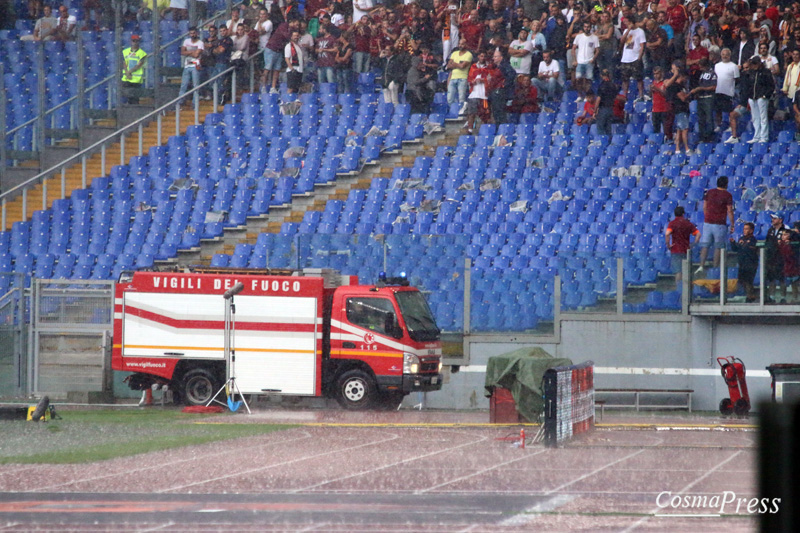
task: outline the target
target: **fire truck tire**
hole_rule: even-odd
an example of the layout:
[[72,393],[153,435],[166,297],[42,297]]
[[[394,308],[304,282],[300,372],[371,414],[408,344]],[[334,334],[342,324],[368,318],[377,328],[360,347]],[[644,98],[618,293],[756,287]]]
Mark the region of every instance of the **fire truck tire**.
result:
[[719,409],[722,414],[728,415],[733,412],[733,404],[730,398],[725,398],[720,401]]
[[343,373],[337,380],[337,393],[336,397],[341,406],[346,409],[355,410],[367,409],[371,407],[374,402],[376,394],[376,389],[374,381],[371,376],[363,371],[355,369]]
[[748,413],[750,409],[750,405],[748,401],[744,398],[739,398],[735,403],[733,407],[735,414],[740,416],[744,415]]
[[218,388],[216,381],[212,373],[204,369],[196,369],[187,373],[184,377],[181,389],[181,395],[186,405],[205,405],[211,400]]

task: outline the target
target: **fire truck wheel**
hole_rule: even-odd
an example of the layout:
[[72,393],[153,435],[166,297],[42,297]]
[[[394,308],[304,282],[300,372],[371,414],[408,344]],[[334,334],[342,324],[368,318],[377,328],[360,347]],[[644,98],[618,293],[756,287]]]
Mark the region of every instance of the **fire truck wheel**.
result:
[[736,415],[742,416],[748,413],[750,409],[750,405],[748,401],[744,398],[739,398],[735,403],[733,409]]
[[719,409],[722,414],[727,415],[731,414],[733,411],[733,404],[730,398],[725,398],[720,401]]
[[186,374],[183,381],[182,394],[184,401],[187,405],[205,405],[210,401],[217,389],[216,383],[212,373],[204,369],[195,369]]
[[375,396],[375,385],[372,378],[366,373],[360,370],[351,370],[342,374],[337,381],[337,399],[344,408],[354,410],[370,408],[373,403]]

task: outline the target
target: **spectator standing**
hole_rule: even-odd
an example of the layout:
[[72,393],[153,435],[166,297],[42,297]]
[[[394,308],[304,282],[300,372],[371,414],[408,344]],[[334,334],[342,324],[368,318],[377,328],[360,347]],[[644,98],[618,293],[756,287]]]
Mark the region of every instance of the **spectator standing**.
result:
[[569,47],[567,39],[568,28],[565,17],[560,12],[554,16],[554,24],[549,36],[546,37],[547,46],[551,51],[553,59],[559,63],[559,75],[558,82],[562,87],[566,84],[567,66],[567,51]]
[[755,130],[753,138],[747,143],[753,143],[760,142],[764,143],[769,142],[768,103],[774,92],[774,77],[764,66],[760,59],[755,57],[750,59],[750,68],[748,72],[747,84],[744,87],[748,95],[748,102],[751,110],[754,129]]
[[353,10],[353,24],[358,25],[359,21],[366,15],[374,8],[373,0],[353,0],[352,6]]
[[[272,21],[269,18],[269,13],[267,9],[261,8],[259,11],[258,18],[254,25],[254,29],[258,36],[258,50],[261,52],[262,62],[265,66],[266,63],[266,55],[267,45],[272,34],[274,26]],[[266,84],[266,70],[263,71],[261,85],[263,88]]]
[[298,29],[291,32],[290,42],[285,45],[284,55],[287,68],[286,69],[287,89],[290,94],[299,92],[302,83],[305,55],[302,48],[299,43],[300,35]]
[[773,74],[773,76],[778,76],[780,73],[780,67],[777,58],[770,54],[768,45],[764,43],[759,43],[758,48],[758,56],[753,56],[760,59],[766,70]]
[[677,131],[675,138],[675,154],[679,154],[681,145],[683,144],[686,154],[690,155],[691,151],[688,145],[689,113],[689,97],[686,87],[687,78],[683,70],[681,62],[677,61],[672,63],[672,75],[665,83],[666,98],[671,108],[674,115],[674,127]]
[[334,71],[336,76],[338,87],[340,93],[348,93],[352,92],[352,58],[354,50],[351,40],[351,34],[350,31],[342,33],[337,42],[335,58],[335,66]]
[[738,104],[729,115],[730,123],[731,135],[724,143],[739,143],[738,130],[738,125],[739,119],[745,117],[750,114],[748,93],[745,88],[749,85],[750,64],[748,60],[744,65],[740,73],[740,84],[741,88],[738,96],[739,100]]
[[319,83],[336,83],[334,71],[335,64],[336,44],[336,39],[329,34],[326,25],[320,25],[318,31],[316,42],[316,61],[317,79]]
[[558,80],[559,80],[560,67],[559,62],[554,60],[552,51],[546,50],[543,54],[543,59],[539,64],[537,77],[532,81],[536,86],[539,93],[545,100],[552,101],[558,99],[561,87]]
[[[367,13],[361,15],[357,22],[354,22],[353,32],[354,40],[354,52],[353,54],[354,64],[353,71],[358,74],[369,72],[371,59],[370,52],[370,42],[372,37],[371,18]],[[359,0],[362,1],[371,3],[371,0]]]
[[636,80],[638,91],[638,99],[643,99],[644,94],[643,75],[643,63],[642,59],[645,49],[646,37],[644,31],[636,25],[634,21],[627,18],[623,20],[626,29],[621,38],[622,53],[620,61],[621,65],[620,70],[622,81],[622,91],[627,97],[630,79]]
[[700,73],[697,86],[689,92],[689,96],[697,101],[697,105],[698,119],[700,131],[700,142],[710,143],[714,141],[714,96],[716,92],[717,78],[715,71],[707,58],[702,58],[699,63]]
[[518,38],[510,43],[508,51],[511,67],[519,74],[529,75],[531,67],[533,53],[535,49],[533,41],[528,39],[528,30],[523,28],[519,31]]
[[445,62],[451,55],[452,51],[458,48],[462,48],[461,39],[458,23],[458,10],[459,8],[457,0],[449,0],[443,8],[441,15],[441,28],[442,56]]
[[741,28],[738,33],[739,37],[739,41],[733,51],[733,58],[735,63],[740,67],[749,59],[756,54],[755,44],[749,35],[749,33],[746,28]]
[[408,57],[403,48],[395,44],[391,44],[382,51],[381,56],[385,60],[383,72],[383,88],[384,102],[399,105],[399,94],[405,83],[406,76],[409,66]]
[[781,303],[787,303],[787,289],[791,284],[793,298],[796,302],[800,299],[798,296],[798,289],[800,289],[800,262],[798,259],[798,253],[797,240],[793,239],[796,233],[790,230],[782,232],[781,237],[778,243],[778,249],[783,262],[783,272],[784,278],[782,286],[782,296]]
[[[190,82],[194,89],[200,84],[200,60],[204,47],[203,41],[199,38],[198,31],[196,27],[189,28],[188,37],[183,41],[180,52],[184,62],[181,83],[179,92],[179,96],[183,95],[187,92]],[[196,105],[200,96],[195,92],[194,99]]]
[[447,99],[449,106],[457,102],[462,105],[459,110],[459,115],[464,115],[466,112],[466,108],[468,89],[468,79],[469,70],[473,60],[473,55],[466,47],[467,43],[466,38],[462,37],[459,41],[459,46],[452,51],[446,65],[446,69],[450,71],[447,92]]
[[185,20],[188,19],[188,7],[187,0],[170,0],[169,6],[162,14],[163,18],[170,14],[172,15],[172,20],[175,21]]
[[[212,72],[212,77],[220,74],[229,68],[230,64],[230,59],[233,48],[233,42],[226,24],[221,24],[218,29],[218,37],[217,41],[211,49],[211,54],[214,59],[214,64]],[[220,79],[218,83],[222,90],[220,101],[224,102],[228,99],[227,97],[230,91],[229,84],[229,76],[225,75]]]
[[619,92],[619,88],[611,79],[611,73],[607,68],[601,72],[601,82],[598,88],[598,92],[596,108],[596,120],[598,133],[602,135],[611,135],[611,126],[613,118],[613,111],[614,103]]
[[594,66],[600,50],[600,45],[598,37],[592,33],[592,24],[587,20],[583,22],[583,31],[575,37],[572,48],[575,55],[576,71],[575,70],[576,88],[579,93],[579,97],[577,101],[582,101],[591,85],[593,78]]
[[279,93],[277,88],[279,76],[282,69],[283,63],[284,50],[290,39],[291,33],[290,22],[283,22],[274,29],[269,39],[264,54],[265,62],[266,80],[271,84],[270,93]]
[[716,188],[707,190],[704,195],[704,221],[701,241],[700,264],[694,274],[703,274],[709,246],[714,245],[713,264],[715,268],[719,266],[721,249],[724,250],[729,239],[728,235],[726,220],[730,220],[730,233],[733,234],[735,221],[732,194],[727,190],[729,181],[727,176],[722,176],[717,179]]
[[714,98],[714,105],[717,116],[716,124],[721,124],[722,118],[722,113],[731,113],[734,107],[734,102],[736,85],[736,81],[740,75],[739,69],[737,65],[731,61],[731,51],[727,48],[723,48],[721,52],[721,61],[715,64],[714,68],[717,78],[717,83]]
[[742,236],[736,241],[732,238],[730,239],[731,249],[737,253],[738,259],[738,280],[742,285],[746,294],[746,303],[755,302],[754,281],[758,266],[758,260],[757,241],[754,235],[755,225],[749,221],[744,224]]
[[506,110],[508,103],[513,97],[514,93],[514,89],[517,73],[510,64],[502,48],[495,48],[493,55],[493,62],[499,74],[493,84],[489,97],[493,120],[495,124],[505,123],[507,119],[507,114]]
[[675,52],[681,53],[685,45],[685,34],[688,23],[688,15],[684,6],[676,0],[668,0],[666,9],[667,21],[672,28],[674,33],[673,39]]
[[689,80],[689,85],[690,89],[694,89],[697,85],[701,71],[700,62],[703,58],[708,59],[709,55],[708,49],[703,46],[699,35],[696,34],[691,37],[691,45],[686,57],[686,66],[688,70]]
[[144,78],[144,72],[143,68],[148,54],[140,48],[140,36],[134,33],[131,37],[131,43],[129,47],[123,50],[122,75],[122,84],[123,89],[128,89],[130,95],[126,99],[128,104],[138,105],[139,101],[139,92],[143,86]]
[[667,99],[664,76],[664,69],[658,66],[653,69],[653,81],[651,85],[653,132],[658,133],[663,130],[664,138],[668,140],[672,139],[674,116],[670,105]]
[[471,134],[476,126],[476,120],[480,117],[483,122],[487,122],[489,117],[488,94],[488,89],[490,69],[486,61],[486,51],[478,51],[477,61],[471,65],[468,77],[468,81],[471,91],[468,97],[467,114],[467,119],[464,126],[465,133]]
[[[790,228],[784,224],[782,213],[771,213],[771,224],[765,240],[765,281],[767,285],[767,301],[771,303],[775,301],[777,286],[782,286],[784,281],[784,265],[783,258],[779,248],[779,242],[783,239],[783,234],[789,232]],[[785,295],[785,287],[782,287],[782,291]]]
[[682,277],[682,264],[683,260],[687,259],[687,253],[691,247],[691,238],[693,235],[696,243],[701,239],[701,232],[693,223],[684,217],[685,211],[684,206],[677,206],[674,210],[674,219],[668,223],[665,233],[665,239],[667,248],[670,252],[671,256],[671,263],[672,271],[675,275],[676,284],[679,288]]
[[657,67],[666,68],[672,54],[670,53],[668,40],[666,32],[660,27],[652,16],[648,16],[645,23],[646,47],[647,69],[650,72]]
[[597,60],[597,65],[600,70],[605,69],[613,69],[614,55],[617,48],[616,32],[611,18],[611,14],[608,10],[604,10],[600,17],[600,24],[597,29],[596,33],[600,45],[600,49]]
[[236,27],[244,21],[240,16],[240,10],[237,6],[231,9],[231,18],[226,23],[229,33],[229,35],[233,35],[236,31]]
[[795,122],[796,128],[795,140],[800,139],[800,110],[800,102],[798,102],[797,93],[800,86],[800,49],[796,49],[791,52],[792,61],[786,68],[783,84],[782,91],[792,102],[793,117]]

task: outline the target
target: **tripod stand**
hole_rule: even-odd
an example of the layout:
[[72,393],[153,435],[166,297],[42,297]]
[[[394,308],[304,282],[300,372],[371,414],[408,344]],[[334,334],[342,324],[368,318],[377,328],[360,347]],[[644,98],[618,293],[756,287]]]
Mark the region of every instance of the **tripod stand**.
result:
[[[222,295],[225,301],[224,334],[224,355],[226,363],[226,371],[227,379],[225,383],[209,401],[206,405],[209,406],[213,401],[227,406],[232,411],[236,411],[242,403],[246,407],[248,414],[252,414],[247,401],[238,386],[236,381],[235,366],[235,307],[234,296],[243,290],[243,285],[240,281]],[[224,391],[226,391],[227,399],[226,404],[216,398]],[[237,401],[232,400],[233,394],[238,394],[241,400]]]

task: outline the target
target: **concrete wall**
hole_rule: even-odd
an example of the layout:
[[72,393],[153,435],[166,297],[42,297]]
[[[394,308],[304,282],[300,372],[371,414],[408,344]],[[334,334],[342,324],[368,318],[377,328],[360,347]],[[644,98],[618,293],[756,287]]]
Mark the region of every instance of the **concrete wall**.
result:
[[[722,378],[716,357],[735,356],[743,360],[747,368],[747,381],[753,405],[771,395],[770,378],[765,366],[776,363],[800,363],[800,325],[788,323],[781,324],[753,323],[753,319],[691,317],[690,321],[587,321],[570,317],[561,321],[561,343],[538,345],[557,357],[567,357],[576,362],[593,359],[596,366],[595,387],[600,388],[669,388],[694,390],[693,406],[697,410],[717,411],[721,399],[728,397],[728,390]],[[484,368],[489,357],[519,348],[525,344],[483,342],[470,344],[470,365],[449,376],[442,391],[426,395],[426,406],[434,408],[489,408],[488,399],[483,396]]]

